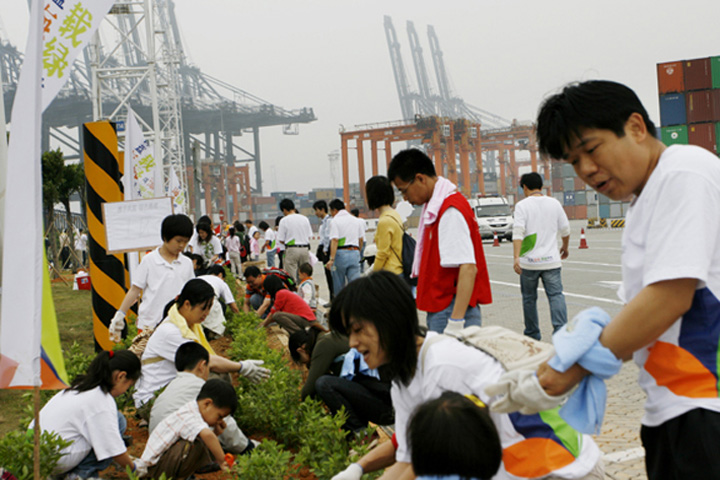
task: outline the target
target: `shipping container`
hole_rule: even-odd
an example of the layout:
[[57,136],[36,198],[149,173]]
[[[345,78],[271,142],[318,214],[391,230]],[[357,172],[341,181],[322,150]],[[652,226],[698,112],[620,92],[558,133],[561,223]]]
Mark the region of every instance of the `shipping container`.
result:
[[622,203],[617,203],[615,204],[610,204],[609,207],[609,217],[612,218],[622,218]]
[[574,185],[574,178],[569,178],[565,177],[567,178],[563,178],[563,191],[573,191],[575,190]]
[[688,124],[701,123],[713,121],[713,103],[711,99],[711,90],[701,90],[701,91],[686,92],[686,104],[687,122]]
[[575,208],[575,219],[587,219],[587,210],[588,210],[586,205],[576,205]]
[[683,92],[685,89],[683,71],[683,62],[678,61],[676,62],[672,62],[657,64],[658,87],[658,91],[660,95],[671,93]]
[[685,88],[686,91],[709,89],[712,88],[712,81],[710,57],[684,61],[684,67],[683,72]]
[[716,134],[716,128],[714,123],[698,123],[700,124],[688,125],[688,136],[689,144],[700,146],[714,153],[717,153]]
[[622,206],[623,217],[626,217],[630,208],[631,203],[629,202],[625,202],[627,203],[623,203]]
[[575,205],[577,206],[582,205],[586,205],[586,190],[576,190],[575,193]]
[[587,191],[586,192],[586,201],[587,205],[597,205],[598,201],[598,196],[599,194],[593,190],[589,190]]
[[720,89],[720,56],[715,56],[710,59],[711,64],[712,86],[713,89]]
[[599,209],[599,217],[602,218],[610,218],[610,205],[605,204],[607,205],[600,204]]
[[573,206],[567,205],[563,207],[568,218],[569,219],[575,219],[575,206]]
[[687,114],[686,109],[685,94],[681,93],[674,93],[676,94],[660,95],[660,104],[661,126],[683,125],[687,123]]
[[585,182],[580,178],[575,176],[574,181],[574,190],[583,190],[587,187],[586,186]]
[[558,178],[562,178],[562,163],[558,162],[551,162],[551,178],[553,179]]
[[606,205],[610,203],[610,199],[606,196],[598,193],[597,196],[598,194],[599,203],[602,205]]
[[563,163],[562,166],[562,177],[566,178],[575,176],[575,174],[574,169],[572,165],[567,163]]
[[552,188],[553,192],[561,192],[563,189],[563,178],[559,177],[561,178],[553,178],[552,181]]
[[712,110],[712,117],[711,121],[715,122],[720,121],[720,89],[714,89],[710,90]]
[[574,206],[575,204],[575,192],[571,191],[565,191],[564,194],[564,200],[563,204],[566,206]]
[[556,191],[558,192],[553,192],[552,197],[556,199],[562,205],[564,201],[564,195],[562,191]]
[[688,144],[688,131],[686,125],[678,125],[680,126],[662,127],[661,130],[661,137],[662,141],[665,145],[680,144]]
[[720,122],[715,124],[716,134],[716,151],[720,156]]

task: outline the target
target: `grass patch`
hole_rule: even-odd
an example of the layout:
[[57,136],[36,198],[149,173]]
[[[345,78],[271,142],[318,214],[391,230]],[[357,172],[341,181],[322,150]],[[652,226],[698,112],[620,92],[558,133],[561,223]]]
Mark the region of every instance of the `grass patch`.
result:
[[[91,358],[95,356],[92,323],[91,291],[72,290],[72,287],[61,282],[52,284],[52,292],[55,305],[62,349],[65,357],[73,343],[77,343],[79,351]],[[0,390],[0,437],[4,437],[8,432],[20,428],[22,419],[26,417],[27,401],[21,396],[29,390]]]

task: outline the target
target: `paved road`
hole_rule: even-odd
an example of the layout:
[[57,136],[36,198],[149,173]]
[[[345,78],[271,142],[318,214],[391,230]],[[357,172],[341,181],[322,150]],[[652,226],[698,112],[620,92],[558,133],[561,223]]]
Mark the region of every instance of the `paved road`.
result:
[[[569,257],[563,264],[563,281],[569,318],[589,306],[600,306],[613,316],[619,312],[621,304],[617,297],[616,292],[621,280],[620,245],[622,230],[586,230],[588,249],[579,250],[580,229],[585,222],[571,221],[572,230]],[[601,434],[595,437],[598,444],[605,454],[606,478],[615,480],[636,479],[646,479],[644,468],[644,454],[639,437],[639,430],[645,396],[637,385],[638,368],[630,362],[625,364],[620,374],[608,382],[608,400],[604,425]],[[492,247],[492,242],[485,242],[485,251],[493,292],[493,303],[482,308],[483,325],[500,325],[522,332],[523,326],[519,279],[512,268],[512,245],[505,241],[498,247]],[[543,340],[550,340],[552,331],[547,300],[541,290],[538,301],[538,309]],[[327,299],[328,293],[320,267],[316,266],[314,277],[321,286],[321,297]]]

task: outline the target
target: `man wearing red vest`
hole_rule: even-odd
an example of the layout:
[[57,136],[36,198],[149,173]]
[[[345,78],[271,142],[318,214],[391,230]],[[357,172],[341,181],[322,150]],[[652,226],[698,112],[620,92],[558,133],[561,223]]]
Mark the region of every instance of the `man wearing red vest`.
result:
[[488,304],[492,301],[490,284],[480,236],[474,213],[468,202],[453,183],[443,177],[437,176],[431,159],[419,149],[408,149],[400,152],[392,160],[388,169],[388,177],[406,200],[415,205],[422,205],[423,209],[418,230],[418,241],[415,253],[412,276],[418,278],[416,303],[419,309],[427,312],[427,324],[429,329],[436,332],[455,331],[467,326],[481,324],[480,304]]

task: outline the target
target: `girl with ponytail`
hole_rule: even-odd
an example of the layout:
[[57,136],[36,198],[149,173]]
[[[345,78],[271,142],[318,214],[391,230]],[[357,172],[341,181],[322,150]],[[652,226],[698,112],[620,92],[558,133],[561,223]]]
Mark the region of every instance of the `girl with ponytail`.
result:
[[98,472],[107,468],[113,460],[123,467],[130,466],[134,471],[134,464],[128,453],[122,436],[127,425],[124,417],[118,410],[114,399],[126,392],[140,376],[141,364],[136,355],[128,350],[116,351],[105,351],[98,353],[90,365],[85,375],[77,376],[69,389],[59,392],[40,410],[40,426],[44,431],[53,432],[72,444],[65,449],[54,473],[55,475],[66,474],[81,478],[98,477]]

